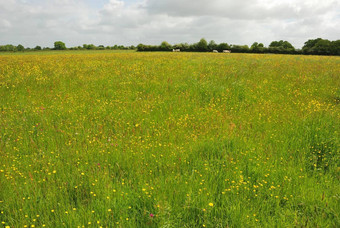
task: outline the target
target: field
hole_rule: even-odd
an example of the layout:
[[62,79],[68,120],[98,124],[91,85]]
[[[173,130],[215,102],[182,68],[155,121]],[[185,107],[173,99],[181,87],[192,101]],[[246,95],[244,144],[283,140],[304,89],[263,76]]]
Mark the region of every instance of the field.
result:
[[55,52],[51,54],[0,55],[0,222],[3,227],[229,227],[340,227],[340,164],[339,149],[340,57],[196,53],[89,53]]

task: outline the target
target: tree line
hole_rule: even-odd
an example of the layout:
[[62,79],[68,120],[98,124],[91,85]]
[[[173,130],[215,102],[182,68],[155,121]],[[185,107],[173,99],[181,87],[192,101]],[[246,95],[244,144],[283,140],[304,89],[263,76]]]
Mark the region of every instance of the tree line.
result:
[[236,53],[264,53],[287,54],[325,55],[340,55],[340,40],[332,41],[320,38],[314,39],[310,39],[304,43],[304,46],[300,49],[296,49],[292,44],[287,41],[279,40],[281,41],[272,41],[267,48],[263,43],[254,42],[250,47],[247,45],[230,45],[227,43],[222,43],[218,44],[212,40],[208,43],[203,37],[199,42],[193,44],[183,43],[172,45],[165,41],[164,41],[159,45],[150,45],[140,44],[136,47],[132,45],[128,46],[121,45],[107,46],[101,45],[97,46],[93,44],[84,44],[81,46],[67,48],[64,42],[60,41],[56,41],[53,48],[37,46],[34,48],[26,48],[20,44],[16,46],[10,44],[6,45],[0,45],[0,52],[32,51],[51,50],[126,50],[149,51],[171,51],[174,49],[180,49],[180,51],[189,52],[210,52],[214,50],[221,52],[224,50],[229,50]]
[[305,42],[302,49],[296,49],[292,44],[287,41],[279,40],[281,41],[272,41],[267,48],[262,43],[254,42],[250,47],[247,45],[230,45],[226,43],[222,43],[218,44],[212,40],[208,43],[203,37],[199,42],[193,44],[183,43],[172,45],[165,41],[164,41],[159,45],[147,45],[141,44],[137,45],[137,51],[171,51],[174,49],[180,49],[180,51],[191,52],[210,52],[214,50],[221,52],[224,50],[229,50],[236,53],[264,53],[287,54],[296,54],[319,55],[340,55],[340,40],[332,41],[325,39],[319,38],[315,39],[311,39]]
[[31,51],[52,50],[136,50],[136,47],[132,45],[130,46],[119,45],[109,46],[99,45],[97,46],[93,44],[83,44],[82,46],[78,46],[67,48],[64,42],[60,41],[56,41],[53,48],[47,47],[42,48],[41,46],[37,46],[33,48],[26,47],[26,48],[22,45],[20,44],[16,46],[10,44],[4,45],[0,45],[0,52],[16,52]]

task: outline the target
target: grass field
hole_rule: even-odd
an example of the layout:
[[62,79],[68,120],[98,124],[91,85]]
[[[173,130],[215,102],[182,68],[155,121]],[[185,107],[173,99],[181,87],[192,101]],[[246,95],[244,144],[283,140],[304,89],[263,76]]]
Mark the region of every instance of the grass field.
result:
[[340,227],[340,178],[339,149],[340,57],[195,53],[83,53],[58,53],[39,55],[1,55],[0,60],[0,221],[3,227],[229,227]]

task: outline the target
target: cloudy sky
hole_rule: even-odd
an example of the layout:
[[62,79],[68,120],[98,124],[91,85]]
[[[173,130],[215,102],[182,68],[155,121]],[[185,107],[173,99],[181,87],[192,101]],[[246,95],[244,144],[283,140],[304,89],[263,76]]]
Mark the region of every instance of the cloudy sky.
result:
[[0,0],[0,45],[6,44],[23,45],[27,47],[43,46],[52,47],[54,42],[60,40],[66,43],[67,47],[76,46],[84,44],[107,45],[121,44],[125,45],[150,44],[159,44],[165,40],[172,44],[183,42],[193,43],[198,42],[201,37],[209,41],[214,40],[218,43],[225,42],[232,44],[246,44],[250,45],[255,41],[264,43],[267,47],[272,40],[286,40],[290,42],[297,48],[301,48],[306,40],[319,37],[331,40],[340,39],[340,0]]

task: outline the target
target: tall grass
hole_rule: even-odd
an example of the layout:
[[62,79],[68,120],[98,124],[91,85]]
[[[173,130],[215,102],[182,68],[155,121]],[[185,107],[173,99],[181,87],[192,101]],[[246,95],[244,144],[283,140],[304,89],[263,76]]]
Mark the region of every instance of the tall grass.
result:
[[69,54],[0,56],[0,220],[4,227],[91,227],[285,227],[340,227],[339,140],[340,58],[336,57],[194,53],[100,53],[75,55]]

